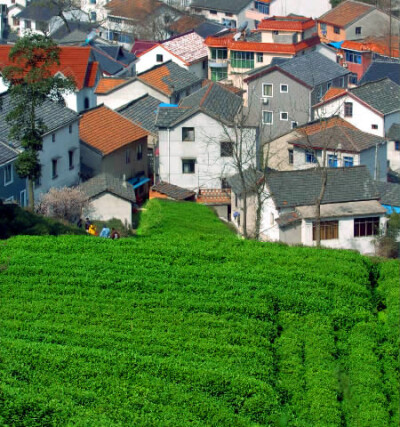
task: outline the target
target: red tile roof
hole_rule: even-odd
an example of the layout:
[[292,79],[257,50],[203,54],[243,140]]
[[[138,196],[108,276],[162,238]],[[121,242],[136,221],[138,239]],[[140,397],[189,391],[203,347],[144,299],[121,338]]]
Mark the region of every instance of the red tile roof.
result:
[[97,94],[105,94],[122,84],[126,83],[127,79],[109,78],[102,78],[98,83],[95,92]]
[[140,80],[159,90],[163,93],[168,95],[172,95],[173,91],[169,85],[163,81],[163,78],[170,75],[170,71],[167,66],[164,65],[148,71],[136,77]]
[[230,204],[231,202],[231,189],[201,189],[198,194],[196,202],[203,204],[211,205]]
[[388,38],[369,38],[359,42],[353,41],[344,41],[341,46],[341,49],[350,50],[361,52],[365,51],[377,53],[386,56],[396,57],[400,57],[399,44],[399,38],[393,36],[392,39],[391,53],[389,55],[389,42]]
[[105,106],[100,106],[83,114],[80,123],[80,137],[82,141],[98,150],[105,155],[112,153],[114,151],[149,135],[147,131],[133,123],[116,112]]
[[[60,47],[60,65],[54,65],[51,69],[53,75],[59,72],[68,77],[74,78],[78,90],[80,90],[84,87],[92,87],[94,84],[97,71],[97,66],[90,63],[90,47],[62,46],[64,47]],[[0,45],[0,69],[5,66],[12,65],[8,57],[11,47],[8,45]]]
[[312,18],[298,17],[294,18],[288,17],[279,17],[275,16],[268,19],[265,19],[261,21],[256,30],[271,30],[290,31],[294,31],[301,32],[307,29],[313,28],[315,26],[315,22]]
[[354,1],[345,1],[326,13],[320,17],[317,21],[333,25],[339,27],[343,28],[364,15],[370,11],[374,9],[374,7],[367,4]]
[[330,88],[325,94],[322,99],[322,101],[326,101],[335,97],[339,95],[344,94],[347,92],[346,89],[342,88]]
[[349,128],[354,129],[358,129],[350,123],[343,119],[339,117],[335,116],[330,118],[326,120],[320,120],[301,127],[295,130],[306,135],[310,135],[335,126],[340,126]]
[[156,45],[158,45],[158,42],[154,41],[144,40],[135,40],[134,44],[131,50],[131,52],[135,54],[137,56],[139,56],[144,52]]

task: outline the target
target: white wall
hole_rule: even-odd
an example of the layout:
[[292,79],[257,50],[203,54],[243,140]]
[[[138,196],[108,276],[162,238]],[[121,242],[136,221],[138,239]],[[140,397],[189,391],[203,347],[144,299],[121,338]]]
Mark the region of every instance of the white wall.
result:
[[396,150],[395,147],[395,142],[390,140],[387,144],[387,158],[390,162],[389,165],[391,169],[396,171],[400,169],[400,151]]
[[115,218],[120,219],[125,225],[132,226],[132,204],[126,200],[109,193],[104,193],[96,198],[93,198],[90,202],[90,208],[89,215],[92,220],[97,220],[106,221]]
[[[220,157],[220,142],[228,140],[223,128],[217,121],[202,113],[198,113],[182,123],[170,130],[159,130],[159,160],[160,176],[161,180],[186,188],[197,190],[200,188],[221,188],[221,178],[230,176],[237,172],[233,165],[232,157]],[[182,159],[196,159],[195,169],[195,173],[182,173]],[[182,127],[195,127],[195,141],[182,141]],[[255,130],[251,129],[246,136],[245,140],[250,144],[255,151]]]
[[329,0],[320,0],[316,1],[304,0],[276,0],[271,2],[270,9],[270,15],[285,16],[289,15],[291,13],[308,17],[317,18],[332,8],[331,7]]
[[268,197],[267,188],[265,196],[267,198],[263,204],[262,211],[262,217],[260,227],[260,235],[262,240],[267,241],[279,241],[279,226],[275,219],[279,218],[279,213],[275,206],[272,197]]
[[[52,134],[45,135],[43,139],[43,149],[39,153],[39,160],[42,167],[41,185],[35,187],[35,200],[38,200],[38,196],[43,193],[47,193],[52,186],[58,188],[66,186],[72,186],[78,183],[79,179],[80,165],[80,154],[79,131],[78,119],[72,125],[72,133],[69,133],[69,127],[68,125],[55,131],[55,142],[52,142]],[[57,178],[52,178],[52,159],[57,158]],[[74,162],[74,168],[69,170],[69,159],[68,154],[69,150],[74,150],[73,158]]]

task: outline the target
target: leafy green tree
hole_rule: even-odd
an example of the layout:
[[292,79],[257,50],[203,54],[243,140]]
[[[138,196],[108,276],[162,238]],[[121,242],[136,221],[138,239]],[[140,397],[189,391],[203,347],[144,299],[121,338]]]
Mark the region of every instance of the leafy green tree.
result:
[[28,180],[29,209],[34,210],[34,199],[33,182],[40,177],[39,150],[42,148],[43,134],[46,130],[44,122],[38,118],[37,111],[47,99],[59,102],[64,102],[62,95],[75,89],[75,82],[70,78],[54,75],[59,64],[60,49],[50,37],[37,34],[29,34],[21,38],[17,42],[11,49],[9,55],[10,64],[2,69],[2,76],[8,84],[13,107],[12,111],[7,115],[6,119],[11,125],[9,137],[20,142],[24,150],[18,157],[15,164],[18,175]]

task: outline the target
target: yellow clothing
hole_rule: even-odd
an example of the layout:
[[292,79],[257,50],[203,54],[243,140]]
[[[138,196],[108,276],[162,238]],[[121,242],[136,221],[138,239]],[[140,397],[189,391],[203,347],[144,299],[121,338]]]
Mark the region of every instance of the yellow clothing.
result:
[[89,227],[88,232],[91,236],[92,235],[96,236],[97,234],[96,226],[92,224]]

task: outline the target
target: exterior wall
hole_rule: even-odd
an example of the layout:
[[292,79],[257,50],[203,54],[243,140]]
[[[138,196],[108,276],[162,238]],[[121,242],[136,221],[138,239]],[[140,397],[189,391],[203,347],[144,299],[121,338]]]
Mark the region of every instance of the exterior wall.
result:
[[[258,123],[262,123],[262,111],[271,111],[273,116],[273,121],[272,125],[263,124],[263,141],[268,141],[289,132],[292,128],[291,122],[294,121],[299,125],[307,123],[310,119],[311,109],[310,111],[309,89],[293,80],[289,77],[278,71],[274,71],[248,83],[249,111],[249,116]],[[273,84],[273,97],[264,97],[262,88],[264,83]],[[288,93],[280,93],[280,84],[288,84]],[[280,120],[280,112],[288,112],[288,120]]]
[[[387,36],[389,33],[389,15],[379,10],[376,9],[374,10],[350,25],[345,29],[345,39],[350,40],[354,40],[364,38],[371,36],[379,37],[383,36]],[[396,17],[392,15],[392,32],[395,36],[399,34],[399,21]],[[356,34],[355,30],[357,27],[361,27],[361,34]]]
[[[164,63],[170,60],[174,62],[178,65],[188,70],[188,68],[183,61],[173,54],[166,50],[162,46],[158,46],[141,55],[136,65],[136,70],[138,74],[148,70],[158,64]],[[156,55],[163,55],[163,61],[157,62]]]
[[[212,21],[216,21],[222,24],[226,20],[232,20],[236,21],[236,29],[246,20],[245,15],[245,9],[238,14],[239,15],[217,11],[217,13],[210,13],[210,9],[205,9],[191,8],[191,12],[198,15],[203,15],[207,19]],[[254,26],[249,26],[249,28],[254,28]],[[253,2],[249,1],[249,5]]]
[[377,180],[381,181],[386,182],[387,178],[387,147],[386,143],[379,145],[377,148],[373,147],[360,153],[360,165],[366,165],[372,177]]
[[[295,170],[299,170],[317,167],[317,163],[306,163],[306,152],[305,148],[293,146],[293,167]],[[361,164],[366,164],[361,162],[359,154],[355,153],[335,152],[331,150],[326,150],[326,156],[336,154],[338,159],[338,167],[344,167],[343,160],[344,156],[353,158],[354,166],[357,166]],[[321,166],[323,165],[322,150],[317,150],[319,151],[315,151],[318,161]],[[373,164],[374,157],[374,153],[368,153],[371,155],[373,154],[371,161]],[[371,167],[370,174],[372,170],[372,175],[373,177],[374,166]],[[369,156],[366,156],[366,160],[370,161],[369,160]]]
[[[346,95],[325,104],[314,109],[314,119],[322,118],[326,118],[338,115],[362,131],[384,137],[384,118],[380,115],[370,109],[353,98]],[[353,113],[352,117],[344,117],[344,102],[353,102]],[[372,129],[372,125],[378,125],[378,129]]]
[[[264,196],[265,200],[262,207],[261,219],[260,230],[260,236],[261,240],[266,241],[279,241],[279,227],[276,220],[279,216],[279,213],[274,204],[272,197],[268,197],[268,189],[265,189],[265,194]],[[256,206],[256,203],[253,204]]]
[[299,136],[302,136],[295,131],[292,131],[264,145],[263,149],[264,151],[264,159],[266,166],[275,170],[283,171],[290,170],[294,170],[294,164],[289,164],[289,149],[293,150],[293,146],[287,142]]
[[93,149],[88,145],[81,142],[80,147],[80,159],[81,163],[93,170],[93,176],[101,173],[102,155],[98,152]]
[[[159,163],[160,179],[178,186],[194,190],[202,188],[216,189],[221,188],[221,178],[225,178],[237,172],[232,163],[232,157],[221,157],[220,142],[228,140],[223,127],[219,122],[202,113],[198,113],[172,129],[159,129]],[[196,159],[195,173],[183,173],[182,159]],[[195,141],[182,141],[182,127],[193,127],[195,131]],[[250,145],[255,159],[255,147],[256,143],[255,130],[249,128],[245,140]]]
[[[46,193],[53,187],[60,188],[65,186],[69,187],[78,184],[79,180],[80,164],[80,154],[79,131],[78,119],[72,123],[72,133],[69,133],[69,125],[65,126],[57,130],[51,134],[48,134],[43,137],[43,148],[39,153],[39,159],[42,169],[41,184],[35,186],[34,194],[35,200],[38,200],[39,194]],[[53,178],[52,169],[52,163],[53,159],[57,159],[57,175]],[[69,151],[73,149],[73,167],[69,169]],[[55,134],[55,141],[52,143],[52,135]]]
[[122,223],[128,226],[132,226],[132,206],[131,202],[121,198],[109,193],[104,193],[90,201],[90,214],[88,211],[88,214],[92,220],[97,220],[106,221],[115,218],[120,219]]
[[322,83],[314,87],[311,96],[311,105],[314,105],[321,101],[322,97],[323,97],[330,87],[337,88],[347,88],[349,80],[349,75],[344,75],[346,76],[339,77]]
[[[392,125],[396,123],[400,123],[400,111],[397,111],[397,112],[389,114],[386,115],[384,121],[384,136],[386,135]],[[399,104],[399,108],[400,110],[400,106]]]
[[[363,254],[371,254],[375,253],[375,246],[374,244],[375,236],[358,237],[354,237],[354,217],[348,217],[339,219],[339,226],[338,239],[326,240],[321,240],[321,245],[328,248],[347,249],[351,249],[356,250]],[[312,240],[312,220],[302,220],[302,244],[309,246],[315,246],[316,242]],[[380,216],[380,228],[384,228],[387,219],[383,216]],[[339,218],[325,218],[323,220],[335,220]],[[372,215],[376,217],[380,215]],[[361,216],[356,218],[361,218]]]
[[396,171],[400,169],[400,150],[396,150],[395,145],[395,141],[389,141],[387,144],[387,158],[389,162],[389,166],[391,169]]
[[348,50],[348,52],[356,54],[361,56],[361,64],[356,63],[347,61],[346,58],[346,50],[343,50],[342,52],[343,57],[340,62],[341,65],[346,64],[348,71],[353,72],[351,73],[357,74],[357,79],[360,80],[368,68],[372,61],[372,57],[371,52],[362,52],[352,51]]
[[215,206],[210,206],[216,213],[218,216],[219,217],[224,219],[226,220],[230,219],[228,217],[228,205],[213,205]]
[[[0,166],[0,199],[4,201],[5,200],[14,200],[23,206],[27,205],[26,204],[27,198],[26,183],[26,179],[20,178],[17,173],[14,166],[14,160],[1,165]],[[12,171],[12,181],[6,185],[5,180],[5,167],[11,163]],[[21,192],[25,192],[22,195]]]
[[97,98],[94,92],[94,88],[84,88],[80,90],[70,93],[63,95],[65,102],[67,107],[79,113],[85,110],[85,98],[87,98],[89,102],[89,108],[94,108],[97,104]]
[[318,34],[322,41],[330,41],[337,42],[342,41],[346,39],[346,33],[344,28],[337,27],[339,28],[339,32],[337,35],[334,31],[335,26],[328,24],[326,24],[326,32],[321,31],[321,24],[319,21],[317,26],[318,30]]
[[98,94],[97,97],[97,101],[98,105],[103,103],[108,107],[114,110],[146,94],[148,94],[163,102],[169,103],[172,100],[166,95],[164,95],[139,81],[140,80],[133,80],[131,83],[127,84],[122,87],[104,95]]
[[331,6],[329,0],[319,0],[316,2],[311,2],[308,0],[278,0],[271,2],[270,14],[274,15],[281,16],[286,16],[290,14],[294,14],[309,17],[316,18],[322,15],[326,12],[331,9]]
[[[231,219],[232,223],[236,228],[240,234],[243,234],[244,229],[243,224],[244,213],[243,206],[244,208],[243,199],[240,195],[236,195],[232,190],[231,197],[231,211],[232,209]],[[256,209],[255,211],[256,203],[256,198],[253,194],[247,197],[247,222],[246,227],[248,236],[254,235],[256,218]],[[240,214],[236,216],[235,212]]]
[[330,48],[329,49],[326,45],[319,43],[321,44],[319,44],[315,46],[315,50],[329,59],[336,63],[336,60],[337,56],[336,51]]
[[83,11],[90,15],[90,12],[96,12],[96,19],[99,23],[105,20],[107,16],[107,10],[103,7],[107,4],[107,0],[94,0],[94,3],[91,2],[91,0],[81,0],[80,3],[82,11]]
[[301,234],[302,230],[301,226],[301,222],[299,223],[295,223],[294,225],[282,228],[280,228],[279,240],[282,242],[290,245],[301,244]]
[[[20,13],[24,8],[18,4],[14,4],[12,8],[8,5],[8,12],[7,19],[9,27],[14,31],[18,32],[19,33],[20,27],[19,18],[15,18],[18,19],[18,24],[14,26],[14,16]],[[7,2],[10,3],[12,2]]]

